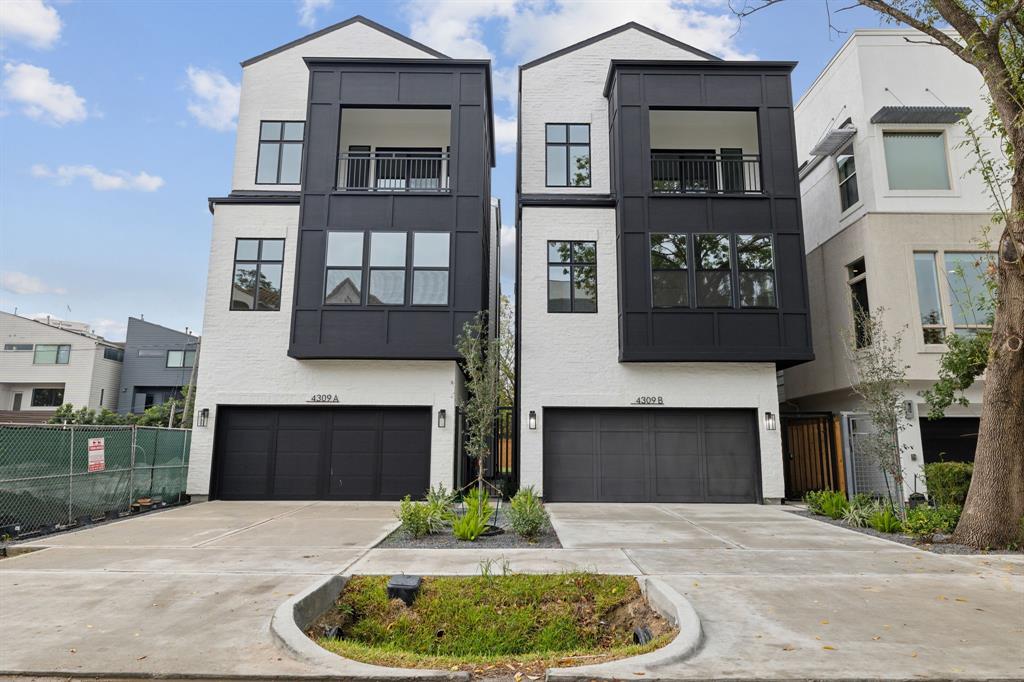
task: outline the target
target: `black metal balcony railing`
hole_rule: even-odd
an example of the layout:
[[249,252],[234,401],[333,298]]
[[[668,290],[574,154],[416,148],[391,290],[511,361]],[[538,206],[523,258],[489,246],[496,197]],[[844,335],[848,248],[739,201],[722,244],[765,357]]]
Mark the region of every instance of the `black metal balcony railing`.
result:
[[762,194],[759,154],[715,154],[672,152],[655,152],[651,154],[653,192],[673,194]]
[[347,152],[339,155],[337,189],[342,190],[379,191],[448,192],[450,187],[449,176],[449,152]]

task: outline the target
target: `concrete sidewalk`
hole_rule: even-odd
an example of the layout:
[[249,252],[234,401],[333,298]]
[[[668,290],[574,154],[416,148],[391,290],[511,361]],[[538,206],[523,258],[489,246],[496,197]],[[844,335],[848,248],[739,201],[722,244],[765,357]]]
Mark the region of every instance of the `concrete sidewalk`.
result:
[[637,671],[637,679],[803,679],[879,677],[887,679],[1024,679],[1024,558],[1017,556],[950,557],[932,554],[795,515],[781,508],[747,505],[548,505],[564,549],[481,550],[474,545],[454,550],[369,549],[396,525],[393,503],[236,503],[212,502],[152,514],[31,543],[48,549],[0,561],[0,671],[105,675],[278,678],[317,678],[330,673],[292,659],[271,638],[268,621],[276,608],[289,597],[334,573],[478,574],[484,561],[519,572],[592,571],[659,576],[690,599],[702,619],[706,642],[696,656],[680,665]]

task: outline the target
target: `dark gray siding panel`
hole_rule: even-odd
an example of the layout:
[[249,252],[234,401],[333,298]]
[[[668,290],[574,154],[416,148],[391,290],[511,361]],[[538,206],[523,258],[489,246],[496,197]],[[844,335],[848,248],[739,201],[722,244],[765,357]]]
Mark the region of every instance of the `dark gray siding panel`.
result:
[[[127,330],[120,388],[117,404],[119,413],[132,412],[133,398],[137,388],[154,388],[177,389],[189,383],[191,368],[166,368],[167,350],[195,350],[198,342],[197,337],[136,318],[129,318]],[[139,350],[155,354],[139,356]]]
[[[300,226],[289,356],[301,358],[457,359],[454,344],[464,321],[487,307],[488,231],[490,184],[490,96],[487,64],[441,60],[307,60],[311,72],[306,151],[300,207]],[[326,232],[331,229],[398,231],[444,231],[453,233],[449,304],[437,307],[395,306],[329,306],[323,304]],[[339,132],[346,107],[393,107],[450,108],[451,116],[450,192],[433,194],[339,191],[335,190]]]

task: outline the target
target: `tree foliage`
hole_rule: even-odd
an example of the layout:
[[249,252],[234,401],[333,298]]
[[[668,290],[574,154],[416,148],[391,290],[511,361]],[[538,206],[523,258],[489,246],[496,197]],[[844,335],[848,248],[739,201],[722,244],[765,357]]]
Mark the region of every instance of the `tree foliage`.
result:
[[466,425],[466,453],[477,462],[477,487],[482,489],[484,482],[484,467],[490,451],[501,387],[500,344],[498,339],[489,337],[486,312],[479,312],[472,321],[465,324],[456,346],[461,356],[467,394],[461,405]]
[[[186,401],[182,398],[173,398],[165,402],[149,407],[141,414],[132,413],[120,414],[103,407],[100,411],[87,407],[75,408],[70,402],[58,408],[48,422],[52,424],[111,425],[130,425],[156,427],[162,427],[187,428],[192,422],[192,406],[195,401]],[[187,396],[190,388],[182,387],[182,395]],[[187,415],[182,407],[187,403],[189,404]],[[173,420],[171,416],[173,410]]]

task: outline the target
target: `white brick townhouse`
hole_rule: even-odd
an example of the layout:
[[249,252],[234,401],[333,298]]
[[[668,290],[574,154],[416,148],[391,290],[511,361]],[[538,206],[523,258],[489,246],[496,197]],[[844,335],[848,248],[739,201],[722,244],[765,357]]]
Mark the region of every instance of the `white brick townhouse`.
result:
[[452,485],[456,405],[464,390],[454,344],[465,322],[492,304],[490,281],[492,232],[490,178],[494,157],[489,62],[453,59],[359,16],[243,62],[241,100],[231,193],[210,199],[213,229],[188,491],[196,499],[396,499],[408,493],[419,496],[433,481]]
[[551,501],[777,502],[784,494],[776,371],[812,358],[790,79],[793,63],[726,61],[632,22],[519,67],[519,157],[517,187],[518,428],[521,484],[535,485]]

